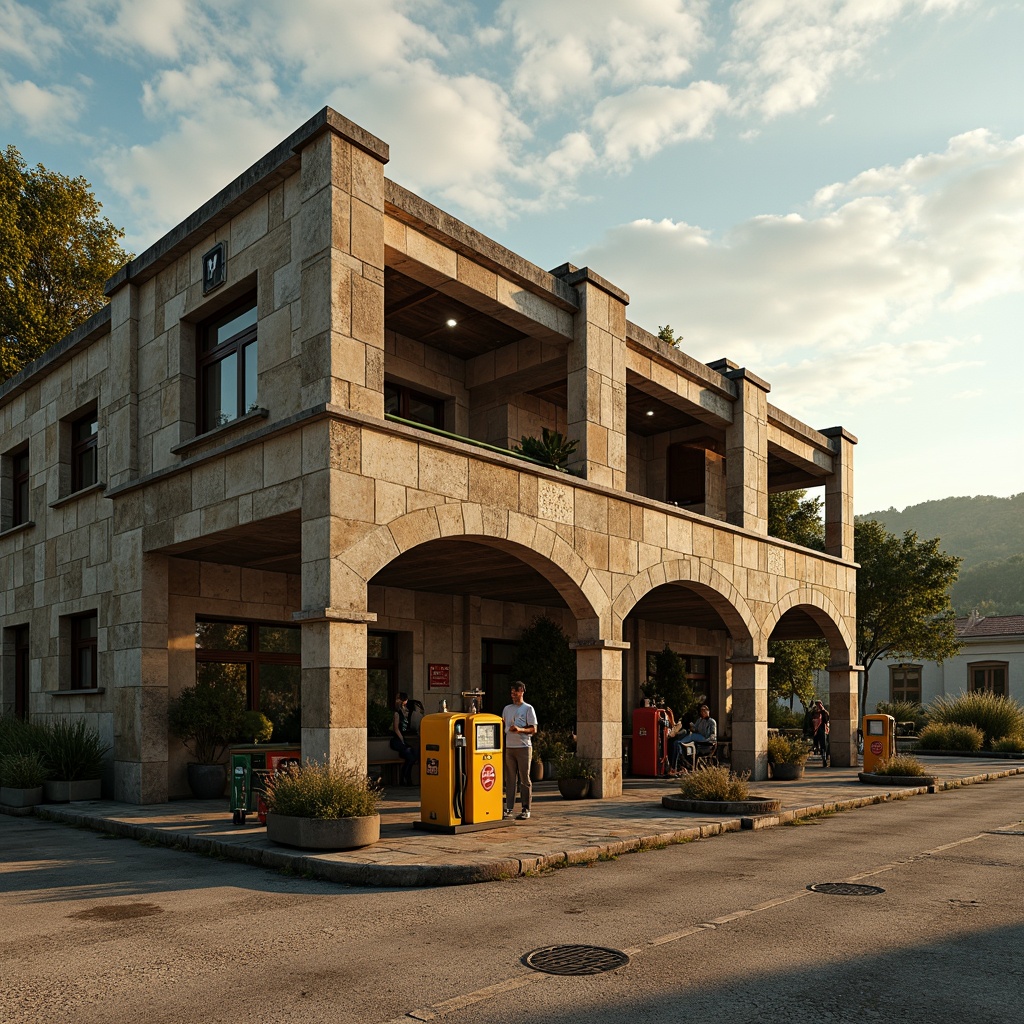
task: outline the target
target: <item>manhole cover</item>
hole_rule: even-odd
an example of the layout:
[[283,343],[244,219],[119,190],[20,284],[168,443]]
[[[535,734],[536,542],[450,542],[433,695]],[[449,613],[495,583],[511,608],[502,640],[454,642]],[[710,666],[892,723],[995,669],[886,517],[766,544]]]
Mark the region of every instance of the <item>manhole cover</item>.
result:
[[886,892],[883,888],[871,885],[866,885],[847,883],[826,882],[813,884],[806,887],[811,891],[818,893],[833,895],[858,896],[867,896],[880,894]]
[[624,952],[609,948],[584,945],[558,945],[536,949],[525,956],[522,961],[527,966],[537,971],[557,975],[587,975],[613,971],[629,963],[629,958]]

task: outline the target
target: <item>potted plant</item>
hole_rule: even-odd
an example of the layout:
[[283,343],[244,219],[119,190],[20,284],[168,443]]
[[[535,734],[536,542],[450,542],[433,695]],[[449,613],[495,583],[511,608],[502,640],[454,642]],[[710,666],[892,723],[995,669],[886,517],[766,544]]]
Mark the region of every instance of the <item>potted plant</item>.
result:
[[44,792],[44,783],[48,775],[47,768],[40,754],[34,751],[10,753],[0,756],[0,804],[16,808],[30,807],[42,803]]
[[189,787],[196,799],[215,799],[224,795],[228,772],[223,759],[228,746],[245,728],[246,703],[244,690],[233,681],[221,679],[200,681],[184,689],[169,704],[169,726],[172,733],[178,736],[195,759],[187,765]]
[[768,738],[768,760],[774,780],[790,781],[802,778],[804,773],[804,766],[810,754],[810,748],[803,738],[775,735]]
[[46,802],[67,802],[73,800],[95,800],[101,797],[101,779],[106,757],[111,747],[101,741],[97,730],[81,719],[70,721],[64,718],[51,720],[41,727],[39,738],[39,752],[47,770],[48,777],[44,784]]
[[581,799],[589,795],[591,784],[597,773],[589,762],[579,757],[576,753],[566,750],[556,760],[555,767],[558,778],[559,791],[564,798],[571,799]]
[[378,785],[337,759],[326,762],[308,760],[300,766],[293,765],[269,780],[266,794],[268,839],[279,844],[315,850],[341,850],[366,846],[378,841],[380,834],[379,805],[382,795]]
[[515,446],[512,450],[560,471],[568,472],[567,464],[570,458],[576,451],[580,441],[567,439],[558,431],[553,431],[544,426],[541,439],[527,435],[522,436],[520,444]]
[[[535,782],[545,778],[552,780],[557,778],[556,761],[568,750],[567,735],[559,732],[544,731],[534,736],[533,741],[534,758],[531,764],[531,776]],[[533,763],[541,762],[544,771],[539,778],[533,778]]]
[[872,772],[858,772],[858,779],[863,783],[878,785],[935,786],[936,776],[926,774],[925,766],[915,756],[908,754],[896,754],[896,755],[876,765]]

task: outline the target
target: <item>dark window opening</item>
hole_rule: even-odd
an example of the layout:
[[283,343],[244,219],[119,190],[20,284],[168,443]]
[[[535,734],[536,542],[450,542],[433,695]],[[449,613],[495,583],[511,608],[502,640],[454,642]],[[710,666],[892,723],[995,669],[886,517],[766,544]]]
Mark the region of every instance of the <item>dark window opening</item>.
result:
[[444,401],[392,382],[385,382],[384,391],[385,413],[433,427],[443,428]]
[[17,526],[28,522],[30,518],[29,509],[29,453],[27,448],[11,456],[12,486],[12,515],[11,526]]
[[510,702],[509,693],[510,685],[513,680],[511,674],[517,648],[517,643],[504,640],[486,639],[482,639],[481,688],[486,692],[483,701],[483,709],[491,713],[500,715],[503,707]]
[[667,477],[666,500],[681,506],[703,504],[706,500],[706,457],[703,449],[683,444],[675,444],[668,447],[667,460]]
[[93,485],[98,482],[98,418],[96,410],[92,410],[84,416],[73,422],[71,428],[71,455],[72,477],[71,484],[73,492]]
[[14,674],[14,713],[16,718],[27,721],[29,705],[29,626],[22,626],[14,628],[14,651],[15,655]]
[[71,618],[71,689],[89,690],[97,688],[98,619],[96,611]]
[[205,432],[226,424],[257,408],[257,372],[258,368],[257,309],[255,297],[251,296],[200,329],[200,348],[198,364],[200,431]]
[[369,736],[390,736],[392,729],[394,704],[398,691],[396,672],[397,662],[395,655],[395,638],[393,634],[380,632],[369,632],[367,638],[367,728]]
[[975,663],[968,666],[970,688],[971,692],[985,692],[1004,697],[1007,695],[1008,663],[993,662],[991,663]]

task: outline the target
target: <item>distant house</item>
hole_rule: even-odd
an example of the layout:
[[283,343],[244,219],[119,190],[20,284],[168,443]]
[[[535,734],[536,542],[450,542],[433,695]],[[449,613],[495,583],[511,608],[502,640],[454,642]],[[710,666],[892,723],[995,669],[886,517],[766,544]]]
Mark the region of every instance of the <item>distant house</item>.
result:
[[[954,696],[965,691],[983,690],[1024,701],[1024,615],[984,616],[974,614],[956,620],[957,635],[964,645],[958,655],[942,663],[913,661],[880,660],[872,673],[872,681],[876,683],[872,700],[914,700],[926,704],[937,696],[946,695]],[[881,673],[888,668],[888,694],[878,685],[884,678]]]

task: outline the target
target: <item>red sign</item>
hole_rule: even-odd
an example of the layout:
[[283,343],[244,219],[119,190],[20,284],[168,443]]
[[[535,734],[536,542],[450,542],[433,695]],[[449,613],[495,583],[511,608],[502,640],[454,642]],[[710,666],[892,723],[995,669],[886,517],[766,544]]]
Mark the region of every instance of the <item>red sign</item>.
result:
[[450,666],[447,664],[428,664],[428,689],[446,689],[450,688]]
[[480,782],[482,787],[485,792],[489,792],[494,787],[496,780],[496,773],[493,764],[485,763],[481,769],[480,776]]
[[873,754],[877,756],[881,755],[883,751],[883,745],[881,741],[875,740],[871,742],[870,749]]

